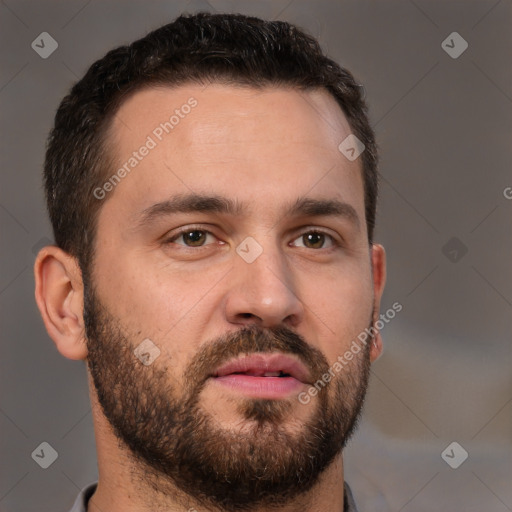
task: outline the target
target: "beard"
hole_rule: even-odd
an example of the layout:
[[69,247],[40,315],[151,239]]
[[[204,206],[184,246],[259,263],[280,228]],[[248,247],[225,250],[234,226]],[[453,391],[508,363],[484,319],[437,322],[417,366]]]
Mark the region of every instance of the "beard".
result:
[[[237,414],[244,420],[244,428],[237,431],[227,428],[201,407],[201,393],[213,371],[220,365],[242,354],[258,352],[277,352],[296,355],[310,372],[314,383],[330,368],[323,353],[310,345],[299,335],[285,327],[273,328],[247,327],[202,344],[181,375],[173,376],[169,365],[158,358],[151,366],[145,366],[134,356],[134,350],[142,338],[127,335],[121,324],[100,302],[91,286],[85,286],[84,317],[88,351],[87,362],[102,410],[122,446],[126,447],[137,469],[135,473],[144,486],[149,486],[158,494],[178,496],[177,489],[191,500],[201,505],[231,512],[249,510],[263,506],[278,506],[290,503],[311,489],[341,451],[356,428],[366,392],[370,367],[369,352],[371,341],[353,359],[350,367],[344,367],[328,385],[320,388],[317,395],[307,406],[311,409],[306,422],[293,422],[294,433],[284,425],[297,406],[298,397],[279,400],[244,398],[236,401]],[[181,340],[169,341],[170,349]]]

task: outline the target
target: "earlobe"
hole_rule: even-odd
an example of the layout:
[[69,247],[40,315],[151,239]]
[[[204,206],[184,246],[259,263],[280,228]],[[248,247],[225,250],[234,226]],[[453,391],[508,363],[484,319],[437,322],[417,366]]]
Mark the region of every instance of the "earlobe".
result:
[[[375,328],[375,324],[379,318],[380,304],[386,281],[386,254],[383,246],[379,244],[372,244],[372,268],[374,295],[373,316],[374,329]],[[372,363],[381,355],[383,348],[383,342],[380,332],[376,329],[370,352],[370,359]]]
[[373,338],[372,343],[370,350],[370,360],[372,363],[379,358],[382,353],[383,349],[383,345],[381,335],[379,331],[376,331]]
[[74,258],[56,246],[47,246],[40,250],[34,265],[35,283],[35,298],[44,323],[48,333],[55,343],[57,348],[62,355],[70,359],[77,360],[85,359],[87,355],[83,318],[83,283],[81,273],[75,258]]

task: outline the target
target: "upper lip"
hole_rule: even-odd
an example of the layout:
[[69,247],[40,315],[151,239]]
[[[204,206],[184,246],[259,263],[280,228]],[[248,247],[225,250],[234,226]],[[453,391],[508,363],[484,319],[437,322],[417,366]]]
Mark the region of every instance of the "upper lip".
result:
[[222,365],[216,369],[212,375],[214,377],[220,377],[235,373],[249,373],[258,376],[262,376],[266,373],[271,372],[282,372],[304,383],[309,383],[310,379],[310,374],[306,367],[298,360],[288,355],[280,353],[276,353],[268,354],[258,353],[234,359]]

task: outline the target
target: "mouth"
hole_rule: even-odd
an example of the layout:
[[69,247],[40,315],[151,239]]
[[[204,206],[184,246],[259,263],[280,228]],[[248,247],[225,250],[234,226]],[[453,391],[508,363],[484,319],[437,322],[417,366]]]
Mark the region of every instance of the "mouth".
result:
[[211,376],[213,382],[245,395],[256,398],[279,399],[284,398],[310,383],[309,371],[300,361],[290,356],[278,353],[265,354],[261,353],[242,357],[228,362],[217,369]]

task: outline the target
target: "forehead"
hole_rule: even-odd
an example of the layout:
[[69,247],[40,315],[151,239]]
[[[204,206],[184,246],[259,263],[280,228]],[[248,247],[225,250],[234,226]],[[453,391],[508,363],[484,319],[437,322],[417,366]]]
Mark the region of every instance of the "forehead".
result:
[[362,209],[364,200],[360,158],[351,162],[340,153],[338,146],[351,132],[349,124],[334,98],[325,90],[300,91],[296,89],[275,87],[257,88],[213,84],[206,86],[190,85],[150,88],[137,92],[122,104],[114,118],[108,134],[116,163],[110,174],[121,174],[108,194],[104,209],[121,209],[126,216],[134,215],[155,203],[181,193],[210,193],[233,198],[242,203],[277,208],[280,202],[287,204],[306,195],[335,197],[345,200],[352,197],[356,209]]

